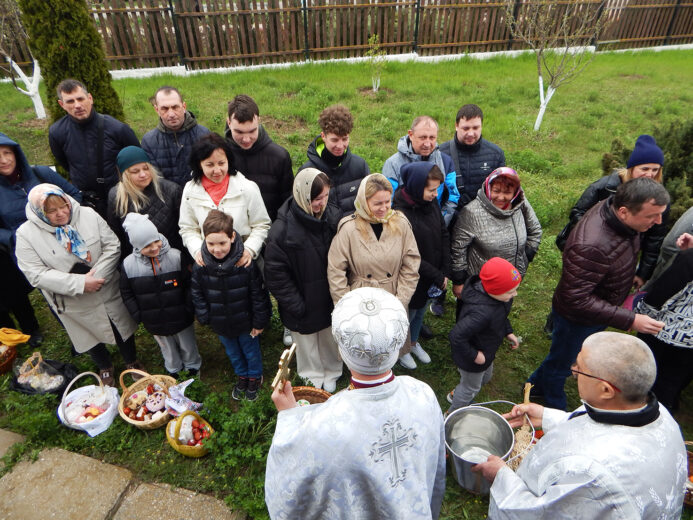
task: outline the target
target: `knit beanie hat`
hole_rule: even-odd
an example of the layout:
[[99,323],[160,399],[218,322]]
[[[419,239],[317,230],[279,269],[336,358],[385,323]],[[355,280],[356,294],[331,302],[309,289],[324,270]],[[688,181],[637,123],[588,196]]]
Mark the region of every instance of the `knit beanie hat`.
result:
[[149,163],[151,160],[146,152],[141,148],[137,146],[127,146],[120,151],[117,156],[117,166],[121,175],[130,167],[139,163]]
[[652,136],[644,134],[639,136],[636,141],[634,149],[628,159],[626,166],[629,168],[643,164],[647,164],[652,163],[662,165],[664,164],[664,155],[660,147],[657,145],[655,140]]
[[500,295],[505,293],[518,286],[522,279],[518,271],[511,263],[504,259],[497,257],[493,257],[483,265],[479,274],[483,288],[488,294],[495,295]]
[[380,288],[362,287],[349,292],[341,298],[335,307],[332,316],[332,332],[339,349],[340,355],[348,368],[360,374],[371,375],[383,374],[393,367],[399,356],[399,351],[407,337],[409,326],[408,317],[403,305],[394,295]]
[[155,241],[160,240],[159,232],[154,224],[149,220],[149,216],[136,213],[128,213],[125,218],[122,225],[123,229],[127,232],[129,240],[134,249],[139,251]]

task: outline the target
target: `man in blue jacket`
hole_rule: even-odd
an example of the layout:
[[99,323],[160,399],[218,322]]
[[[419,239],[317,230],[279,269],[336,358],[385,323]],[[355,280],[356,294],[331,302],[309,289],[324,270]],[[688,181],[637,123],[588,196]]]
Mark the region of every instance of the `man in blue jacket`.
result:
[[70,181],[83,193],[83,203],[92,206],[105,220],[106,214],[108,192],[119,180],[116,164],[117,153],[127,146],[139,146],[139,142],[133,130],[126,124],[108,115],[98,113],[93,108],[93,98],[82,83],[73,79],[66,79],[57,86],[58,104],[68,113],[49,128],[49,142],[51,150],[59,165],[69,172]]
[[199,125],[193,113],[188,110],[180,92],[175,87],[167,86],[162,86],[156,92],[151,100],[155,110],[159,117],[157,127],[146,133],[142,139],[142,147],[165,178],[183,186],[190,180],[191,169],[189,165],[189,160],[192,144],[200,138],[210,132],[206,127]]

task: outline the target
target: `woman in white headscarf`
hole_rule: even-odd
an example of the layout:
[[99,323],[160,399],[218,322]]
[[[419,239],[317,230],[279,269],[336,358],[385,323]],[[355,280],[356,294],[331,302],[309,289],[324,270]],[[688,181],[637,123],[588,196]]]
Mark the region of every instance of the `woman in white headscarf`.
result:
[[282,205],[270,230],[266,247],[264,276],[268,288],[277,301],[282,322],[290,330],[297,347],[297,371],[300,376],[308,380],[317,388],[323,388],[329,392],[334,392],[337,381],[342,373],[342,363],[331,330],[331,315],[333,307],[327,275],[327,254],[341,215],[339,207],[328,203],[331,182],[327,175],[314,168],[306,168],[296,175],[293,186],[293,196]]
[[[365,177],[360,184],[355,203],[355,213],[341,220],[328,255],[328,276],[332,298],[335,303],[346,293],[358,287],[379,287],[395,295],[406,309],[416,288],[419,277],[420,256],[410,223],[402,213],[391,209],[392,185],[383,175],[375,173]],[[411,347],[407,341],[400,351],[400,361],[403,366],[412,369],[417,367],[410,353]]]
[[134,334],[137,327],[124,305],[120,296],[118,266],[120,255],[119,240],[103,219],[92,209],[82,206],[58,187],[51,184],[40,184],[29,192],[26,212],[27,220],[17,231],[16,255],[19,267],[33,286],[39,288],[65,328],[77,352],[88,352],[99,369],[105,384],[114,385],[114,371],[110,355],[104,343],[117,344],[127,368],[143,368],[136,358]]

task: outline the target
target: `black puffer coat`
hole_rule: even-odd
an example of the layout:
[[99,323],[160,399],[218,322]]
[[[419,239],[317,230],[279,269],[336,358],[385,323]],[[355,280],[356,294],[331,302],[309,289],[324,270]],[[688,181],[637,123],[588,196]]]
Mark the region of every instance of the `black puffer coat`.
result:
[[334,205],[328,204],[320,220],[308,214],[300,208],[292,197],[283,204],[270,230],[264,256],[265,263],[264,274],[268,288],[277,301],[282,322],[288,329],[304,334],[315,333],[330,326],[333,307],[327,276],[327,255],[341,216],[341,211]]
[[191,179],[191,170],[189,162],[191,147],[197,140],[210,132],[206,127],[198,124],[194,115],[190,112],[186,112],[183,125],[178,131],[174,131],[165,126],[160,119],[156,128],[143,135],[141,147],[147,152],[152,162],[161,172],[165,178],[176,183],[182,187]]
[[567,319],[579,324],[592,325],[602,324],[628,331],[636,315],[632,311],[621,307],[632,286],[640,243],[639,234],[621,222],[614,213],[611,204],[614,199],[610,198],[599,203],[588,211],[569,236],[563,256],[563,265],[561,277],[553,297],[553,309]]
[[315,168],[326,174],[332,182],[332,186],[330,190],[329,201],[339,207],[345,216],[355,212],[354,203],[361,180],[369,174],[370,170],[365,160],[359,156],[352,154],[351,149],[347,148],[344,158],[337,167],[332,168],[322,159],[321,154],[324,144],[319,135],[309,146],[307,151],[308,161],[302,165],[299,171],[310,167]]
[[201,252],[205,266],[193,265],[191,292],[196,316],[201,324],[209,325],[215,333],[229,338],[250,333],[251,329],[264,329],[269,323],[271,315],[271,303],[260,272],[255,262],[251,263],[250,267],[235,267],[243,252],[243,242],[238,237],[232,244],[230,253],[221,261],[212,256],[203,241]]
[[[133,130],[126,124],[108,115],[98,114],[94,109],[86,121],[78,121],[67,114],[49,127],[49,146],[58,163],[69,172],[70,181],[80,190],[94,192],[105,201],[109,191],[119,180],[116,164],[118,152],[128,146],[139,146],[139,142]],[[103,177],[106,181],[102,184],[97,183],[98,118],[103,118]]]
[[452,139],[440,145],[440,150],[452,157],[457,177],[457,185],[460,196],[458,204],[458,210],[475,198],[479,189],[488,175],[495,169],[505,165],[505,158],[503,150],[497,145],[486,140],[482,137],[474,145],[467,145],[458,142],[455,134]]
[[[461,298],[462,304],[458,319],[449,335],[453,361],[461,369],[470,372],[480,372],[488,368],[495,358],[496,353],[506,336],[513,332],[511,325],[508,319],[512,304],[512,299],[508,302],[502,302],[491,297],[484,290],[478,275],[473,275],[464,286]],[[485,362],[482,366],[474,362],[478,351],[483,351]]]
[[450,276],[451,263],[450,258],[450,238],[437,200],[427,203],[416,203],[401,187],[394,193],[393,208],[402,211],[411,224],[421,258],[419,269],[419,279],[416,290],[409,303],[409,307],[413,309],[423,308],[428,299],[428,290],[433,283],[440,288],[446,276]]
[[125,259],[121,268],[120,287],[123,301],[134,320],[142,323],[151,334],[166,336],[178,333],[193,323],[192,305],[189,297],[190,275],[187,268],[181,268],[181,251],[171,248],[164,236],[162,250],[156,259],[145,257],[138,251],[134,252]]
[[[150,198],[147,207],[141,207],[138,213],[149,216],[150,221],[154,224],[159,232],[165,236],[172,247],[184,252],[184,261],[187,265],[187,250],[183,245],[179,230],[178,224],[182,193],[182,187],[171,181],[164,179],[159,179],[159,184],[163,200],[157,196],[151,183],[142,191]],[[107,223],[119,238],[121,245],[121,258],[127,257],[133,250],[127,235],[122,226],[125,217],[121,217],[116,214],[116,197],[117,185],[110,190],[108,198]],[[130,204],[129,211],[135,211]]]
[[[557,237],[556,242],[558,248],[563,251],[570,232],[587,211],[599,202],[613,195],[623,181],[617,172],[603,177],[588,186],[570,212],[568,227]],[[670,206],[668,205],[662,216],[662,222],[654,225],[647,231],[641,234],[641,253],[640,260],[636,274],[644,280],[649,280],[654,271],[663,241],[666,236],[670,211]]]
[[292,168],[291,158],[287,150],[272,141],[262,125],[260,125],[258,139],[249,150],[243,149],[232,139],[230,129],[226,129],[225,136],[230,145],[233,152],[233,167],[259,186],[262,198],[271,221],[275,220],[279,208],[285,200],[291,196],[294,178]]

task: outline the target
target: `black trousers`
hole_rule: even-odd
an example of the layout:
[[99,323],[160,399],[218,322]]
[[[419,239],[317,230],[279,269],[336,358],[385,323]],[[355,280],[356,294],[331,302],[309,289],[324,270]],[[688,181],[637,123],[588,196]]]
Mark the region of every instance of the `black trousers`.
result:
[[644,334],[638,334],[639,338],[646,342],[652,351],[657,365],[657,375],[652,390],[662,404],[671,411],[676,411],[679,406],[679,399],[682,392],[693,379],[693,348],[678,347],[665,343],[652,335]]
[[[109,320],[112,329],[114,334],[117,345],[125,363],[129,364],[136,361],[136,348],[134,338],[134,334],[130,336],[127,340],[123,340],[113,322]],[[112,362],[110,354],[106,346],[102,343],[98,343],[87,352],[100,370],[104,370],[112,367]]]

